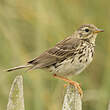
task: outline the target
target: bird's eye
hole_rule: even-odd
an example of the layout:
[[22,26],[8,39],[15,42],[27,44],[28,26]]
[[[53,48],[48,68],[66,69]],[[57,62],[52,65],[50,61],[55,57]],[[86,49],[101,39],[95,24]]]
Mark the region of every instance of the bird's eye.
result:
[[89,29],[85,29],[85,32],[89,32]]

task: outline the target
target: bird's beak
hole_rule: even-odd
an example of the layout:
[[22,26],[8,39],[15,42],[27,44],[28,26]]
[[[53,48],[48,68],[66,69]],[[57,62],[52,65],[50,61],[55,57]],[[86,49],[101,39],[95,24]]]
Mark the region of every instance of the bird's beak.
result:
[[104,32],[104,30],[102,29],[97,29],[93,32],[95,33]]

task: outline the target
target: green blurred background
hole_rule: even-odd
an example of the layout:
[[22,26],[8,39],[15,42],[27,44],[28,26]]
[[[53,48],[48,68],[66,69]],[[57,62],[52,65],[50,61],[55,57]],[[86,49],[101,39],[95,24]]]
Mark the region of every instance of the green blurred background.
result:
[[[110,98],[110,1],[108,0],[0,0],[0,70],[3,70],[11,67],[20,65],[37,56],[47,49],[55,45],[59,41],[72,34],[81,24],[88,23],[94,24],[98,27],[104,29],[105,31],[104,33],[100,33],[96,41],[96,46],[94,60],[90,65],[83,73],[78,76],[73,76],[72,79],[73,80],[79,81],[84,91],[83,106],[83,110],[106,110],[108,102]],[[22,70],[17,72],[8,73],[0,71],[0,110],[6,110],[8,99],[9,91],[13,80],[17,74],[22,74],[24,79],[24,87],[25,109],[28,110],[61,110],[63,99],[64,92],[65,90],[63,86],[64,82],[53,78],[51,73],[41,70],[31,71],[26,73]]]

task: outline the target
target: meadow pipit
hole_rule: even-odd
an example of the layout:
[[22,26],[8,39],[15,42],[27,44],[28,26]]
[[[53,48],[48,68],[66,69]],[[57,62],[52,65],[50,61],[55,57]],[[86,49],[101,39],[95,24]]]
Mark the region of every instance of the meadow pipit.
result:
[[28,70],[37,69],[47,69],[52,72],[54,77],[57,78],[61,79],[72,84],[77,88],[78,88],[79,93],[82,94],[82,91],[78,83],[74,81],[70,80],[64,77],[66,77],[66,76],[78,74],[82,72],[91,62],[93,58],[94,52],[95,42],[97,34],[97,33],[102,32],[104,31],[100,29],[99,29],[95,26],[92,24],[86,24],[84,25],[83,25],[79,28],[70,36],[66,38],[62,41],[56,44],[54,47],[47,50],[39,56],[36,58],[28,62],[27,63],[26,65],[15,67],[7,70],[8,72],[19,69],[24,68],[28,68]]

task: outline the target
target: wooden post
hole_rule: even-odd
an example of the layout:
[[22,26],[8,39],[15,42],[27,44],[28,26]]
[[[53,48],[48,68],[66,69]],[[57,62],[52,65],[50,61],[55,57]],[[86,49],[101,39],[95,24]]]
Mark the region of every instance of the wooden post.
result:
[[24,103],[23,90],[23,80],[22,75],[18,75],[18,77],[17,75],[13,82],[11,88],[9,96],[9,98],[7,106],[7,110],[24,110]]
[[108,110],[110,110],[110,102],[109,100],[108,106]]
[[64,96],[64,98],[62,110],[82,110],[82,106],[81,97],[78,91],[73,85],[69,84],[66,88],[66,92]]

